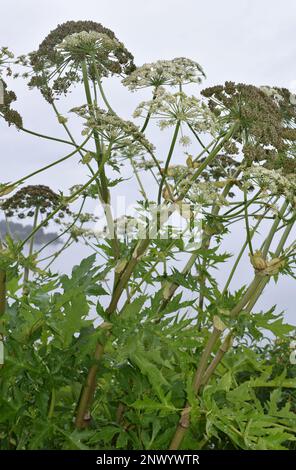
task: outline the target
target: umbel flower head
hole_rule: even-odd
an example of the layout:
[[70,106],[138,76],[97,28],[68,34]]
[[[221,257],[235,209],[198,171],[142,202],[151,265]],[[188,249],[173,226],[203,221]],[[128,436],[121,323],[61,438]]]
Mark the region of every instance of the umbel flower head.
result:
[[[8,218],[16,215],[21,219],[28,217],[33,217],[37,207],[38,211],[46,217],[47,216],[62,203],[62,198],[47,186],[41,185],[31,185],[23,188],[18,191],[12,196],[4,201],[1,206]],[[66,214],[70,214],[70,212],[66,205],[61,207],[61,212],[57,215],[62,219]]]
[[147,87],[157,87],[165,85],[169,85],[173,86],[180,85],[184,85],[190,83],[200,83],[205,76],[205,74],[201,66],[196,62],[184,57],[180,57],[172,60],[160,60],[153,63],[145,64],[137,68],[127,77],[123,80],[123,84],[128,87],[132,91]]
[[95,129],[107,144],[112,144],[113,150],[123,147],[138,146],[143,149],[144,148],[147,152],[153,151],[153,146],[135,124],[130,121],[125,121],[113,113],[94,106],[90,109],[86,104],[78,108],[74,108],[70,111],[74,112],[85,119],[83,134],[87,134]]
[[94,31],[84,31],[72,34],[66,37],[61,43],[56,46],[57,51],[59,51],[64,58],[64,62],[78,67],[82,60],[88,61],[91,68],[94,63],[100,77],[103,76],[108,76],[110,72],[121,74],[122,68],[115,55],[117,51],[123,48],[123,45],[115,39],[110,38],[107,34]]
[[134,117],[146,117],[148,112],[153,120],[153,118],[158,119],[158,123],[161,129],[176,125],[176,121],[189,124],[196,132],[204,132],[206,131],[215,132],[216,128],[216,119],[214,114],[208,109],[207,105],[197,98],[193,96],[189,96],[182,92],[177,92],[173,94],[166,91],[164,87],[159,87],[156,92],[153,100],[143,102],[139,104],[134,113]]
[[243,152],[248,162],[268,160],[277,154],[288,150],[290,143],[294,141],[296,137],[295,131],[289,127],[291,120],[295,114],[295,109],[291,103],[288,105],[284,90],[277,89],[270,92],[267,86],[261,89],[252,85],[240,84],[236,84],[232,82],[226,82],[225,85],[214,86],[206,89],[201,92],[208,100],[209,107],[219,118],[220,122],[225,124],[226,127],[235,122],[239,124],[237,131],[233,134],[233,140],[243,145]]
[[[67,92],[72,83],[80,81],[79,64],[84,59],[90,66],[89,72],[93,74],[93,64],[96,64],[99,74],[105,76],[109,74],[115,74],[126,75],[132,72],[135,68],[132,55],[125,47],[122,43],[118,41],[114,33],[109,29],[104,27],[99,23],[91,21],[69,21],[60,25],[52,31],[42,42],[37,51],[30,54],[30,62],[33,69],[33,75],[29,83],[31,87],[37,86],[48,101],[52,101],[55,94],[59,94]],[[51,78],[53,82],[49,88],[48,82]]]
[[289,177],[284,175],[281,169],[277,170],[272,169],[270,170],[258,165],[253,165],[253,166],[244,170],[243,175],[244,185],[246,189],[249,189],[254,183],[258,186],[268,195],[283,196],[290,201],[294,207],[296,203],[296,175],[289,175]]

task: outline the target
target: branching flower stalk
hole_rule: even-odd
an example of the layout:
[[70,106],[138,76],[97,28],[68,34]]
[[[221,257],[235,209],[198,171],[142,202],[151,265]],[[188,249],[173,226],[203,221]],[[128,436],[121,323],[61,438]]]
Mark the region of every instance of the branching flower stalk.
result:
[[[138,262],[144,254],[150,243],[149,238],[139,241],[130,259],[125,268],[119,277],[116,285],[114,288],[111,300],[106,312],[106,313],[110,319],[112,315],[116,310],[117,305],[134,270]],[[98,370],[98,363],[96,363],[89,370],[85,386],[82,392],[78,407],[79,419],[75,421],[77,428],[84,427],[84,422],[80,416],[88,416],[88,407],[92,401],[95,388],[96,375]],[[193,175],[192,180],[194,181],[215,157],[223,146],[231,137],[237,126],[236,123],[226,134],[220,143],[208,156],[205,161]],[[99,341],[95,351],[95,356],[101,358],[103,354],[103,346]],[[179,196],[178,200],[182,200],[186,194],[186,190]],[[166,214],[172,214],[169,210]]]
[[[27,267],[26,266],[24,270],[24,274],[23,285],[24,285],[23,289],[23,293],[26,294],[27,292],[27,286],[29,279],[29,268]],[[33,224],[33,228],[32,226],[33,231],[36,230],[38,223],[39,208],[40,207],[36,206],[34,215]],[[34,248],[34,235],[33,235],[30,240],[29,249],[29,254],[28,252],[29,257],[32,257]]]

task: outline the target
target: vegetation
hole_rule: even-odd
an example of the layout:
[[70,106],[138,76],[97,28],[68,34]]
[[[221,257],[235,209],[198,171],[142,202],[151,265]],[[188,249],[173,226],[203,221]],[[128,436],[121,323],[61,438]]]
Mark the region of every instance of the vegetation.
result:
[[[28,175],[16,175],[15,181],[0,183],[1,212],[7,220],[14,217],[33,220],[31,233],[20,241],[8,235],[0,242],[0,330],[6,356],[0,370],[0,449],[295,449],[296,410],[295,327],[284,322],[283,314],[272,305],[267,312],[256,309],[257,302],[264,294],[265,286],[283,276],[295,277],[296,242],[293,238],[296,194],[296,101],[287,89],[230,83],[204,89],[200,86],[206,75],[199,64],[186,58],[159,61],[136,68],[133,56],[109,29],[90,21],[70,21],[59,26],[46,37],[35,52],[17,58],[5,47],[1,49],[0,58],[4,98],[0,113],[6,122],[35,138],[70,146],[67,154]],[[66,134],[64,138],[47,135],[26,128],[21,115],[11,107],[17,96],[7,86],[13,79],[24,78],[30,88],[38,88]],[[131,92],[151,91],[150,99],[140,102],[131,121],[123,119],[110,103],[105,91],[105,83],[109,76],[117,76]],[[72,187],[67,194],[55,192],[45,185],[28,185],[28,179],[54,167],[59,172],[68,159],[79,166],[83,183]],[[53,263],[71,244],[86,243],[93,253],[72,270],[71,275],[55,273]],[[54,222],[59,229],[59,237],[64,243],[45,261],[40,253],[50,242],[37,250],[35,235]],[[113,218],[112,205],[116,194],[124,194],[137,183],[139,189],[136,214]],[[67,114],[59,112],[59,103],[65,101],[74,86],[83,88],[85,99]],[[89,199],[97,201],[105,213],[105,226],[97,230],[95,217],[84,210]],[[220,244],[233,233],[239,234],[241,245],[236,255],[223,251]],[[167,150],[162,143],[157,149],[150,140],[160,143],[159,132],[171,137]],[[229,274],[223,287],[216,275],[222,264]],[[179,213],[186,225],[178,229],[173,225],[172,218]],[[251,280],[247,286],[243,284],[241,272],[249,272]],[[71,126],[78,121],[82,132],[77,137]],[[233,280],[242,282],[238,290],[233,289]]]

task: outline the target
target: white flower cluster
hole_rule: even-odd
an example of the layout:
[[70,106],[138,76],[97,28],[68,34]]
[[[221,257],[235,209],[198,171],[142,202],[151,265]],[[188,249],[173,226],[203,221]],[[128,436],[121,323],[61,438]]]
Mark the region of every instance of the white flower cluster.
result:
[[113,227],[110,227],[110,231],[114,233],[110,233],[108,226],[104,226],[101,230],[98,229],[93,232],[97,239],[104,238],[113,238],[116,233],[116,238],[124,238],[128,237],[131,238],[135,237],[139,230],[141,224],[139,220],[131,216],[123,215],[114,220],[114,224]]
[[65,37],[61,43],[56,46],[57,51],[61,52],[67,58],[77,59],[87,57],[85,56],[95,57],[102,52],[105,58],[106,54],[110,54],[121,44],[116,40],[110,38],[107,34],[101,33],[94,31],[86,32],[88,31],[81,31],[81,32],[72,34]]
[[139,221],[135,218],[130,216],[124,215],[115,220],[115,228],[117,236],[121,237],[124,236],[131,236],[135,234],[135,233],[138,229]]
[[166,173],[167,175],[167,177],[169,177],[177,179],[186,177],[194,173],[195,170],[192,168],[188,168],[187,166],[178,164],[171,164],[168,168]]
[[88,135],[91,131],[96,130],[99,135],[108,143],[112,143],[117,149],[121,147],[138,145],[150,153],[154,150],[153,146],[135,124],[130,121],[126,121],[122,119],[115,114],[94,106],[90,111],[88,105],[84,105],[77,108],[73,108],[70,112],[74,112],[85,119],[85,123],[84,124],[85,128],[82,132],[83,135]]
[[289,359],[291,364],[294,365],[296,364],[296,341],[294,340],[290,343],[289,347],[291,351]]
[[282,95],[276,89],[269,86],[261,86],[260,88],[267,96],[271,98],[279,105],[281,101],[285,100],[284,99]]
[[[263,86],[259,88],[266,94],[266,95],[274,100],[277,105],[281,105],[279,104],[285,100],[285,99],[283,95],[281,95],[281,90],[267,86]],[[289,101],[292,105],[296,106],[296,94],[291,92],[289,92]],[[285,91],[288,92],[288,90]]]
[[162,60],[152,63],[145,64],[138,68],[121,82],[132,91],[143,88],[152,86],[153,87],[158,87],[164,85],[169,85],[173,86],[182,84],[195,83],[200,83],[205,75],[201,66],[196,62],[186,58],[180,57],[182,58],[176,58],[172,60]]
[[[145,117],[149,113],[151,117],[157,119],[161,129],[176,125],[177,121],[186,123],[193,127],[194,130],[198,132],[205,132],[209,131],[213,134],[216,132],[218,127],[216,118],[204,102],[193,96],[189,96],[182,92],[177,92],[173,94],[166,91],[164,87],[159,87],[153,100],[141,102],[134,112],[134,117]],[[188,143],[187,138],[185,143]]]
[[186,147],[190,146],[191,142],[191,141],[190,137],[186,135],[181,135],[183,136],[179,139],[179,143],[183,146]]
[[87,240],[91,240],[93,238],[97,238],[97,233],[96,231],[89,228],[78,227],[77,225],[72,225],[70,229],[70,233],[73,239],[74,239],[77,243],[80,237],[81,237]]
[[251,187],[253,182],[257,183],[259,187],[261,187],[263,191],[267,192],[268,194],[279,195],[283,195],[294,204],[296,203],[296,180],[295,176],[291,175],[288,178],[283,175],[280,170],[270,170],[260,166],[261,167],[252,166],[254,167],[249,168],[244,171],[243,178],[245,181],[245,187]]
[[[212,205],[215,203],[216,205],[223,206],[227,205],[227,201],[221,195],[221,193],[215,184],[215,182],[194,182],[191,186],[187,196],[191,202],[202,205]],[[182,183],[185,189],[190,182],[188,179],[188,181],[184,180]]]
[[[155,160],[151,159],[143,158],[141,160],[135,161],[134,162],[136,168],[140,170],[149,170],[156,167],[156,163]],[[158,162],[159,164],[162,163],[159,159]]]

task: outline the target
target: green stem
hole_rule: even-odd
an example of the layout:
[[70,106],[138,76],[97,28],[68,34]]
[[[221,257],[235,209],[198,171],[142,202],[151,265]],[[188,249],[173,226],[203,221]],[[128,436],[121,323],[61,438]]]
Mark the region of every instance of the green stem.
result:
[[[24,269],[24,278],[23,282],[24,288],[24,294],[27,294],[27,285],[29,278],[29,269],[30,268],[26,267]],[[40,207],[36,206],[34,215],[33,226],[33,231],[36,230],[38,219],[39,212],[39,208]],[[32,236],[30,240],[29,251],[29,258],[33,255],[34,242],[36,231],[33,236]]]
[[94,364],[90,368],[87,377],[86,382],[82,390],[78,405],[75,422],[75,428],[82,429],[88,425],[88,418],[87,414],[91,404],[95,390],[97,371],[98,373],[99,362],[102,357],[104,353],[104,347],[102,344],[98,343],[95,350],[94,359]]
[[133,161],[133,158],[131,158],[131,164],[133,169],[138,183],[140,188],[140,191],[146,202],[148,202],[148,198],[146,193],[142,182],[140,178],[136,167]]
[[[106,309],[106,313],[110,318],[115,311],[120,298],[139,260],[145,252],[150,243],[150,239],[148,238],[140,241],[133,252],[130,259],[113,289],[113,293],[108,308]],[[79,424],[81,425],[84,416],[88,409],[88,405],[92,400],[93,394],[95,389],[96,375],[98,369],[98,365],[95,367],[90,369],[88,376],[86,385],[87,391],[84,397],[80,412]],[[223,146],[227,140],[229,140],[235,131],[237,124],[228,131],[220,143],[210,154],[200,167],[202,172],[210,162],[212,161]],[[187,191],[185,191],[177,199],[181,200],[186,196]],[[98,342],[97,349],[103,353],[102,345]],[[193,176],[193,180],[197,178],[200,173],[198,171]],[[172,210],[167,212],[168,214],[172,212]]]
[[21,127],[20,130],[31,135],[32,135],[46,139],[69,145],[75,146],[75,144],[66,140],[50,136],[45,135],[40,133],[35,132],[25,128]]
[[[258,286],[254,296],[250,301],[247,306],[246,311],[250,312],[254,306],[261,295],[267,283],[269,282],[270,278],[271,277],[267,276],[262,278],[260,283]],[[279,257],[283,249],[287,239],[292,229],[294,224],[293,223],[289,225],[288,225],[285,230],[278,244],[277,248],[275,252],[275,257]]]
[[116,114],[109,103],[109,102],[104,92],[101,81],[98,75],[97,71],[97,67],[96,66],[96,70],[97,80],[98,86],[103,100],[106,106],[110,113],[115,114]]
[[[212,350],[221,333],[221,331],[215,328],[214,328],[212,333],[202,354],[199,365],[198,369],[196,371],[193,382],[193,391],[197,394],[201,385],[202,381],[202,377],[204,372],[206,368],[207,363]],[[190,405],[191,404],[187,403],[183,410],[176,430],[172,440],[170,444],[169,450],[178,450],[188,429],[190,425]]]
[[232,345],[233,332],[231,331],[230,331],[225,338],[223,342],[219,348],[215,356],[203,375],[202,381],[202,385],[205,386],[208,382],[211,377],[219,364],[222,360],[225,354],[228,352]]
[[38,255],[51,244],[55,242],[69,231],[75,224],[81,214],[83,208],[85,203],[86,198],[84,197],[78,212],[77,213],[73,221],[66,229],[51,240],[49,241],[39,249],[37,253]]
[[[146,129],[150,120],[151,114],[152,113],[148,112],[142,127],[140,131],[143,133]],[[158,86],[156,86],[153,93],[152,101],[154,101],[156,99]]]
[[76,146],[76,149],[70,153],[63,157],[47,165],[46,166],[31,173],[11,184],[12,187],[16,186],[22,183],[26,180],[40,173],[45,171],[62,162],[68,159],[74,155],[82,149],[89,139],[90,139],[91,135],[89,135],[83,142],[80,146]]
[[51,419],[53,416],[55,405],[56,397],[56,393],[54,388],[52,388],[50,404],[48,414],[48,419]]
[[[221,296],[223,297],[228,289],[230,284],[232,280],[238,265],[248,244],[248,240],[247,238],[239,253],[231,271],[223,289]],[[252,239],[256,232],[259,226],[263,219],[259,219],[250,234],[250,238]],[[265,215],[268,211],[268,208],[265,212]]]
[[[201,385],[208,361],[214,346],[221,335],[223,330],[221,330],[214,328],[209,338],[201,357],[201,359],[194,378],[193,387],[195,394],[198,393]],[[190,406],[188,402],[182,412],[181,417],[170,445],[170,450],[178,450],[190,425]],[[231,310],[230,316],[237,316],[241,312],[243,308],[249,301],[254,293],[262,278],[256,275],[245,294],[237,305]]]
[[[47,224],[47,222],[53,218],[55,214],[57,214],[65,205],[65,201],[64,201],[46,218],[33,230],[19,246],[19,250],[21,250],[24,246],[35,234],[40,228]],[[95,173],[93,177],[85,184],[78,190],[73,193],[72,195],[67,198],[67,203],[71,203],[80,194],[97,178],[97,173]]]
[[158,194],[158,205],[162,204],[161,203],[161,198],[163,186],[167,175],[167,171],[172,157],[176,142],[180,127],[180,121],[177,121],[174,132],[172,140],[170,147],[165,164],[161,181],[160,182]]
[[247,191],[248,190],[244,189],[244,215],[245,223],[247,238],[247,243],[249,247],[250,253],[253,256],[252,238],[251,236],[249,222],[248,208],[247,203],[248,205],[247,195]]
[[234,124],[229,130],[218,145],[212,150],[206,159],[202,162],[197,170],[192,176],[189,181],[187,187],[181,194],[178,198],[178,200],[181,200],[187,192],[189,188],[190,188],[192,184],[201,174],[205,169],[213,160],[217,155],[219,152],[223,147],[227,141],[231,138],[233,134],[236,130],[239,124]]
[[190,124],[187,124],[189,128],[201,146],[208,154],[210,153],[206,146],[203,143],[198,135]]
[[289,203],[287,202],[289,201],[285,201],[283,204],[281,209],[274,222],[267,238],[264,244],[263,250],[262,253],[263,258],[266,258],[273,239],[279,224],[284,215]]

